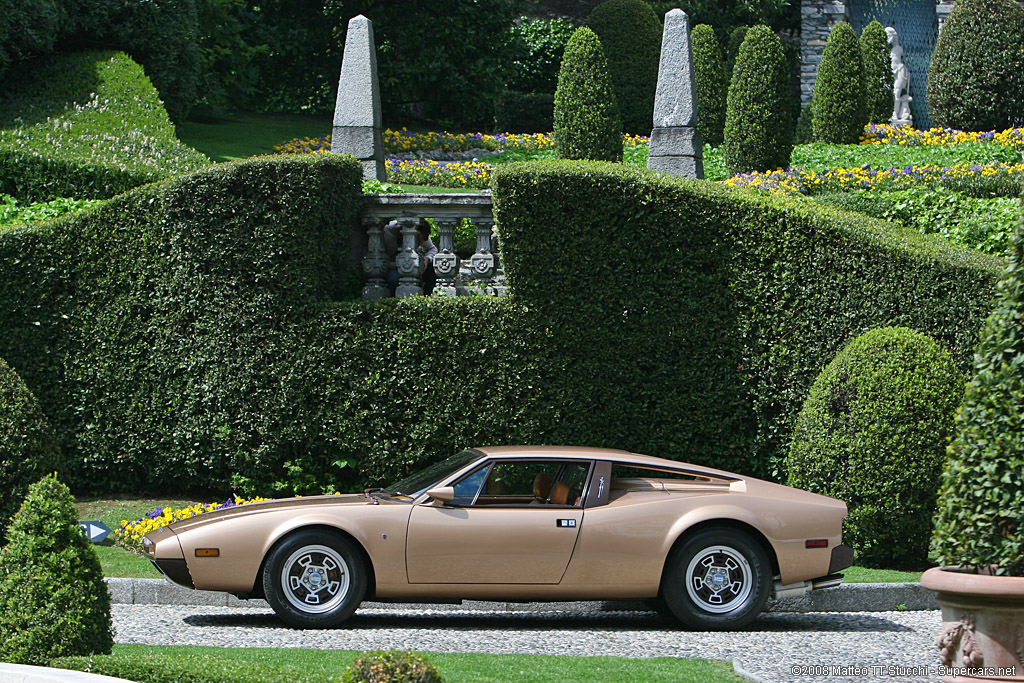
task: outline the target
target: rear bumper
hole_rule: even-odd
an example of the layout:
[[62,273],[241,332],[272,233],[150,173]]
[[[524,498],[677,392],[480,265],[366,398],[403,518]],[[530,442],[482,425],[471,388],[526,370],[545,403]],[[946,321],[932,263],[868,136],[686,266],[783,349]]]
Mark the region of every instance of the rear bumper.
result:
[[854,553],[852,548],[844,544],[840,544],[832,548],[831,560],[827,574],[834,574],[853,565]]

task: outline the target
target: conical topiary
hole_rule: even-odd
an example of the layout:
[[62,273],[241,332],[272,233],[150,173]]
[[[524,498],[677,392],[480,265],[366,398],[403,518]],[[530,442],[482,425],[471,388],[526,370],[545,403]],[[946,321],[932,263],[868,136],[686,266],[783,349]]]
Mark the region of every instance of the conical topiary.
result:
[[947,19],[938,37],[930,63],[927,81],[927,97],[931,117],[935,125],[973,131],[1002,130],[1024,124],[1024,10],[1016,0],[959,0]]
[[760,25],[748,30],[739,51],[728,93],[724,138],[726,166],[732,174],[754,171],[765,171],[788,166],[792,149],[793,126],[790,107],[788,75],[781,40],[768,26]]
[[0,661],[34,665],[45,664],[49,659],[62,656],[110,653],[113,644],[110,613],[110,600],[96,553],[80,529],[70,491],[53,474],[30,486],[28,495],[13,520],[8,533],[9,542],[0,552]]
[[558,158],[621,161],[623,153],[622,127],[605,57],[598,36],[588,27],[581,27],[574,32],[567,45],[562,60],[554,102],[554,132],[556,152]]
[[37,400],[17,374],[7,364],[4,360],[0,359],[0,492],[0,546],[2,546],[8,522],[17,509],[31,484],[59,466],[59,451],[56,440]]
[[932,545],[939,563],[979,570],[990,569],[998,575],[1024,576],[1024,401],[1024,223],[1023,219],[1013,237],[1012,252],[1007,270],[998,286],[996,306],[983,327],[975,356],[973,377],[968,386],[965,402],[956,422],[957,433],[951,446],[940,492]]
[[812,127],[814,140],[835,144],[857,144],[867,123],[865,85],[860,42],[851,25],[842,21],[832,29],[823,53],[814,87],[812,102]]
[[932,517],[947,445],[953,433],[953,421],[964,394],[964,379],[948,352],[929,337],[903,327],[871,330],[851,341],[817,377],[797,419],[788,457],[789,485],[845,500],[850,512],[844,523],[844,541],[857,551],[857,564],[870,567],[919,569],[926,565]]
[[728,83],[724,70],[723,53],[712,27],[706,24],[698,24],[691,30],[691,40],[694,68],[694,78],[697,95],[699,116],[697,126],[704,143],[714,146],[720,145],[724,140],[725,108]]
[[607,0],[595,7],[587,19],[586,25],[597,34],[608,62],[608,70],[615,93],[624,132],[636,135],[650,135],[653,125],[654,100],[658,77],[662,31],[661,23],[651,6],[642,0]]
[[887,123],[891,119],[894,105],[893,88],[893,76],[890,60],[890,51],[884,27],[877,21],[872,21],[863,29],[860,39],[865,87],[866,109],[866,118],[868,123]]

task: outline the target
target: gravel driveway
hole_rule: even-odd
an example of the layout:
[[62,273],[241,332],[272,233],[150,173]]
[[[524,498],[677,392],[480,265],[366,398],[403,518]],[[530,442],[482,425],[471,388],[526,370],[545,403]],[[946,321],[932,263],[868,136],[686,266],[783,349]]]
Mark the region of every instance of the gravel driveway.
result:
[[816,613],[775,612],[762,614],[746,631],[720,633],[692,632],[681,629],[675,621],[649,612],[617,611],[485,611],[448,606],[428,609],[373,605],[361,608],[344,628],[325,631],[287,629],[267,608],[114,604],[112,610],[118,643],[197,645],[236,647],[290,647],[363,650],[393,647],[431,652],[472,652],[644,657],[699,657],[739,661],[739,666],[753,677],[765,681],[799,681],[915,683],[938,680],[936,639],[942,623],[938,611],[896,612]]

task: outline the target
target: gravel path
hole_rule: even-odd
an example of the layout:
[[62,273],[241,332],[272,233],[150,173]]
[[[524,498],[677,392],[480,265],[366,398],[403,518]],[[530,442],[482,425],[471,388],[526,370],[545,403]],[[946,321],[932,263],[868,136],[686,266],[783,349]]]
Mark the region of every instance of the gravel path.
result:
[[[802,613],[765,613],[744,631],[723,633],[690,632],[681,629],[673,620],[647,612],[549,612],[465,610],[454,607],[431,609],[371,606],[360,609],[344,628],[324,631],[287,629],[267,608],[152,605],[112,605],[116,642],[237,647],[290,647],[363,650],[393,647],[431,652],[472,652],[644,657],[692,656],[739,661],[746,672],[767,682],[796,681],[919,683],[937,681],[937,651],[934,644],[941,627],[940,612]],[[893,671],[887,667],[903,667],[905,671]]]

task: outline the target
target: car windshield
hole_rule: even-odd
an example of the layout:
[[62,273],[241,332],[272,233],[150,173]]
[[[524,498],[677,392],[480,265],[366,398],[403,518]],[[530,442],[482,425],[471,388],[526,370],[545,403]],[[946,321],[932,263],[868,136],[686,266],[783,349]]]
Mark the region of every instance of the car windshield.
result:
[[435,484],[462,468],[469,463],[481,457],[479,452],[467,450],[450,457],[443,461],[434,464],[406,478],[384,488],[384,493],[391,496],[400,496],[414,499]]

